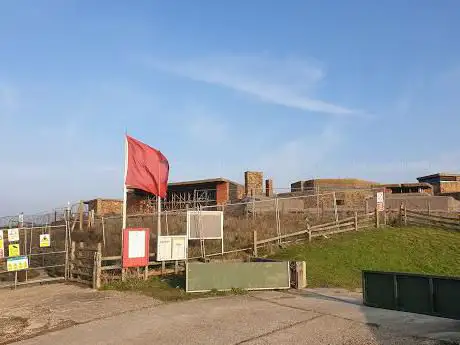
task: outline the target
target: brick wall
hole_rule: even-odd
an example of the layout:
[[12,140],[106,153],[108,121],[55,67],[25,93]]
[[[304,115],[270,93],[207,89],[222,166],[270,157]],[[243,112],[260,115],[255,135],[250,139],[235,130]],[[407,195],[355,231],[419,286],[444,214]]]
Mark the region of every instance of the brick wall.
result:
[[95,216],[116,215],[122,213],[122,207],[123,203],[122,200],[95,199],[87,202],[89,211],[94,210]]
[[150,198],[146,196],[141,194],[137,194],[130,192],[127,197],[127,213],[130,214],[149,213],[153,213],[156,209],[156,205]]
[[227,203],[229,199],[229,183],[227,182],[221,182],[223,183],[218,183],[216,187],[216,202],[219,206],[220,205]]
[[263,193],[263,173],[261,172],[246,171],[244,174],[245,176],[245,193],[247,196],[256,195],[262,195]]
[[273,195],[273,180],[269,179],[265,180],[265,195],[268,197],[272,197]]

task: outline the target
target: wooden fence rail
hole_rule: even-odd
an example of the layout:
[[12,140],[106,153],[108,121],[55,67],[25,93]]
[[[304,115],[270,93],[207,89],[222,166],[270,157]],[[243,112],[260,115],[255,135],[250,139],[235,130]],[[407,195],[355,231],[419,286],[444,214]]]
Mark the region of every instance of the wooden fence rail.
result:
[[367,213],[363,215],[359,215],[355,212],[354,216],[322,224],[311,226],[307,224],[307,228],[299,231],[270,238],[261,240],[257,239],[257,231],[254,231],[253,238],[253,254],[257,256],[258,248],[272,242],[278,242],[287,238],[298,237],[306,234],[308,239],[310,242],[313,238],[333,234],[352,231],[358,231],[359,229],[368,228],[373,226],[375,217],[378,217],[378,213],[375,212]]
[[436,227],[448,230],[460,231],[460,219],[452,218],[444,216],[434,215],[428,215],[428,214],[410,210],[404,210],[404,223],[410,225],[426,226],[431,227]]

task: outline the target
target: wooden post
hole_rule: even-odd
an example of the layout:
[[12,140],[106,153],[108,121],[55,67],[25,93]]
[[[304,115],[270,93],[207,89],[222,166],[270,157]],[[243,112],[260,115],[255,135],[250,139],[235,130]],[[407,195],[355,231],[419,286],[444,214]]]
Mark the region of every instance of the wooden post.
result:
[[380,227],[380,223],[379,214],[378,208],[376,205],[375,212],[375,227],[378,228]]
[[354,223],[355,231],[358,231],[358,215],[356,210],[354,213]]
[[100,289],[101,287],[101,275],[102,269],[101,271],[102,262],[101,243],[98,243],[97,248],[97,252],[95,252],[94,256],[93,277],[93,289]]
[[83,209],[84,209],[83,205],[83,201],[80,201],[79,210],[79,229],[82,230],[83,230]]
[[253,253],[254,257],[257,257],[258,256],[257,247],[257,232],[255,229],[253,232]]
[[165,261],[162,261],[161,270],[161,275],[164,275],[165,273],[166,268],[165,263]]
[[405,203],[404,206],[404,225],[407,226],[407,207]]
[[302,289],[306,287],[307,286],[306,271],[306,262],[304,261],[296,261],[295,264],[295,270],[294,274],[295,274],[294,284],[294,288],[297,289]]
[[308,236],[308,240],[310,243],[312,239],[311,234],[311,229],[309,223],[307,223],[307,227],[308,233],[307,231]]
[[366,216],[369,212],[368,199],[365,199],[365,210]]
[[144,268],[144,280],[148,280],[149,274],[149,267],[147,264]]
[[403,215],[404,209],[403,211],[404,207],[402,202],[400,205],[399,212],[399,226],[402,226],[403,222]]
[[174,273],[177,275],[179,272],[179,265],[177,260],[176,259],[174,269]]
[[333,196],[334,210],[335,220],[337,228],[339,228],[339,223],[338,214],[337,203],[336,194],[337,193],[333,192]]
[[73,279],[73,275],[72,273],[74,270],[75,255],[76,245],[75,241],[72,241],[71,248],[71,258],[70,263],[69,278],[71,280]]
[[431,203],[429,199],[428,201],[428,206],[427,204],[428,208],[427,206],[428,210],[428,215],[431,215]]
[[106,245],[105,230],[105,225],[104,218],[102,215],[101,219],[102,231],[103,243],[104,249]]

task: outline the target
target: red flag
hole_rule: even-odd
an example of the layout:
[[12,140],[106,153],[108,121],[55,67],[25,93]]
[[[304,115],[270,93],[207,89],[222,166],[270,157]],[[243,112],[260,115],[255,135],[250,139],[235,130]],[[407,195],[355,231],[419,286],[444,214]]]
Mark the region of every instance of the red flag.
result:
[[169,163],[165,156],[159,151],[129,136],[126,136],[127,144],[127,167],[125,185],[129,187],[143,190],[164,198],[166,195],[169,170]]

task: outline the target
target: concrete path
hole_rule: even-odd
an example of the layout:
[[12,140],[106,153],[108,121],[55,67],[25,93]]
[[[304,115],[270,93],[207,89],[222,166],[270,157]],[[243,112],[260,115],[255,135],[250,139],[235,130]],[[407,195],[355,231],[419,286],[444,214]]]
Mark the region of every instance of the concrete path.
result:
[[[51,332],[17,343],[23,345],[60,343],[69,345],[80,344],[208,344],[271,344],[275,345],[302,344],[446,344],[453,341],[460,341],[460,322],[451,320],[385,310],[364,307],[360,305],[358,295],[353,295],[321,291],[319,295],[313,290],[306,290],[300,293],[292,294],[277,292],[258,292],[243,296],[195,300],[178,303],[150,305],[151,299],[138,296],[145,300],[146,305],[137,304],[136,308],[144,308],[140,310],[121,312],[111,316],[102,316],[92,321],[88,319],[65,329]],[[122,295],[120,300],[133,298],[132,295]]]

